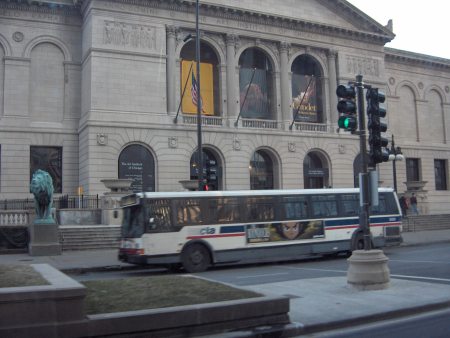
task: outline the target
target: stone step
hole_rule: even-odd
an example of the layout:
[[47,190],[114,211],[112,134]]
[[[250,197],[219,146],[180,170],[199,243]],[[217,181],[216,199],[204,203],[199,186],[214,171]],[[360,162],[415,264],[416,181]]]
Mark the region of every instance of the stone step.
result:
[[433,230],[450,229],[450,215],[412,215],[403,219],[403,231],[416,231]]
[[83,250],[106,249],[116,249],[119,247],[120,239],[120,226],[79,226],[76,225],[72,226],[59,226],[62,250]]

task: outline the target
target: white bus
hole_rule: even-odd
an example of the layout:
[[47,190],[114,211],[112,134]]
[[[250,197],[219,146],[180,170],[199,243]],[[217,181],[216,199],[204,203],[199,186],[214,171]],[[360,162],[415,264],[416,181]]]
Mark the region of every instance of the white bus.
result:
[[[182,267],[189,272],[201,272],[213,265],[228,263],[242,263],[293,260],[315,255],[346,253],[365,247],[363,237],[358,227],[360,203],[359,189],[313,189],[311,190],[275,190],[163,192],[136,193],[122,198],[123,218],[119,259],[125,262],[142,265],[163,265],[176,268]],[[397,197],[392,189],[379,188],[379,205],[370,209],[370,225],[372,247],[379,247],[401,243],[401,214]]]

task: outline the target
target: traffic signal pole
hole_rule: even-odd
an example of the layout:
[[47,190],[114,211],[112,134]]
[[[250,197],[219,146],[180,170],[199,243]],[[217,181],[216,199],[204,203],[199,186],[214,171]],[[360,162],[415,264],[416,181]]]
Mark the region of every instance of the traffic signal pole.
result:
[[357,105],[359,129],[361,162],[362,171],[360,174],[360,202],[359,225],[359,230],[363,233],[364,243],[364,250],[371,250],[371,242],[369,214],[370,202],[369,185],[368,162],[365,154],[367,154],[366,131],[366,124],[364,104],[364,90],[363,75],[357,75],[356,78],[355,86],[357,90]]
[[[348,130],[360,136],[361,171],[360,176],[360,200],[359,227],[355,240],[358,240],[359,235],[362,231],[364,243],[364,250],[354,250],[350,258],[348,259],[349,267],[347,274],[347,284],[359,290],[377,290],[389,288],[390,278],[390,273],[387,265],[388,259],[381,250],[371,249],[370,218],[370,207],[371,199],[369,189],[369,179],[366,136],[367,130],[373,133],[373,128],[366,128],[366,123],[364,103],[364,89],[372,90],[370,85],[364,85],[362,75],[357,75],[355,84],[353,82],[357,96],[358,125],[359,129],[356,133],[353,129]],[[371,143],[371,149],[372,147],[373,139]],[[376,156],[370,160],[373,161]]]

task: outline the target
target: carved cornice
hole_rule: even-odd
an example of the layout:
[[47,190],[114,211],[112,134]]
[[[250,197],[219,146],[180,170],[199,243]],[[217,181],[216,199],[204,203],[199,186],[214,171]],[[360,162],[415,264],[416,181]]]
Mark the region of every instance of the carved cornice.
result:
[[[209,4],[199,3],[200,15],[244,22],[252,24],[256,24],[325,35],[335,36],[362,41],[367,41],[384,44],[392,40],[395,35],[372,19],[345,1],[341,0],[319,0],[323,5],[348,14],[349,19],[356,16],[364,30],[360,29],[354,29],[332,26],[325,23],[320,23],[294,18],[236,8],[224,5]],[[185,12],[194,14],[196,10],[196,1],[192,0],[110,0],[108,1],[122,3],[132,5],[144,6],[148,8],[163,9],[171,11]],[[78,7],[91,0],[73,0]]]
[[35,12],[50,14],[78,15],[80,14],[80,5],[82,1],[76,0],[45,1],[31,0],[24,1],[22,0],[8,0],[7,2],[1,1],[0,4],[0,8],[3,8],[11,10],[25,10],[23,9],[31,10]]
[[443,58],[431,56],[423,54],[406,51],[390,48],[385,48],[385,59],[387,62],[391,62],[404,64],[424,67],[437,69],[438,70],[450,70],[450,60]]

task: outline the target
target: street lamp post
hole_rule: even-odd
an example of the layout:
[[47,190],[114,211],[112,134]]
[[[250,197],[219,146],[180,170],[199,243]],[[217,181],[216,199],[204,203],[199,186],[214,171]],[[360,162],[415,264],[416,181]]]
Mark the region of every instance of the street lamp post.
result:
[[397,184],[396,165],[396,161],[402,161],[404,158],[400,147],[395,147],[394,136],[395,135],[392,135],[391,148],[389,152],[389,158],[392,162],[393,172],[393,179],[394,191],[397,192]]

